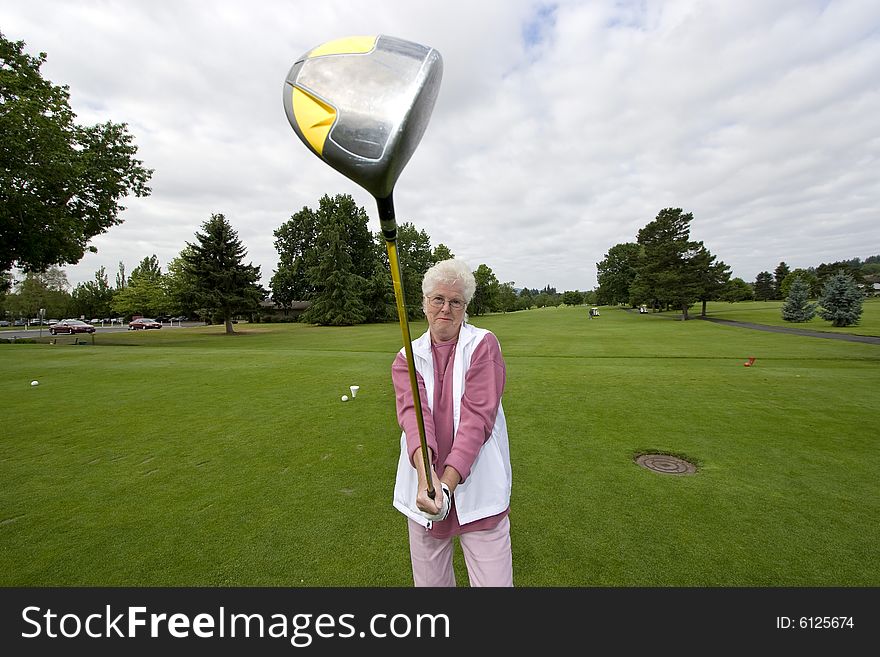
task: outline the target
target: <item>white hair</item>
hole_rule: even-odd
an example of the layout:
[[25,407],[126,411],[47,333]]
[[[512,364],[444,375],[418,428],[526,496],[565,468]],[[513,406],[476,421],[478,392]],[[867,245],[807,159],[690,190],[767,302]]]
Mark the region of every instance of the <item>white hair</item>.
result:
[[424,275],[422,282],[422,291],[425,296],[429,296],[440,285],[459,286],[465,303],[469,303],[473,296],[476,288],[476,284],[474,276],[466,262],[456,257],[438,262],[428,269]]

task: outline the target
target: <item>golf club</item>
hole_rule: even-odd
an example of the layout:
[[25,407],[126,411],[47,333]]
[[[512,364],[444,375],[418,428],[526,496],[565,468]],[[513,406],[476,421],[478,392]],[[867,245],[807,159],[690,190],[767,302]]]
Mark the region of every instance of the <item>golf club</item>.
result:
[[313,48],[294,63],[286,77],[283,98],[287,117],[295,132],[310,150],[332,167],[368,191],[376,199],[382,233],[385,240],[407,363],[430,498],[435,497],[421,405],[396,244],[397,230],[393,199],[394,185],[422,138],[434,106],[442,77],[442,57],[432,48],[389,36],[344,37]]

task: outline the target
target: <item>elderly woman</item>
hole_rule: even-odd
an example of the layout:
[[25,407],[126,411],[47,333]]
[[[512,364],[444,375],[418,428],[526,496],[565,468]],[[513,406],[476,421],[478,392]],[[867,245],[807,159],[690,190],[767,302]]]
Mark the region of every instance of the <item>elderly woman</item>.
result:
[[[398,421],[403,431],[393,505],[408,518],[410,551],[415,586],[456,586],[452,563],[453,536],[459,536],[471,586],[513,586],[509,515],[511,472],[506,424],[501,402],[506,373],[498,340],[492,332],[467,324],[466,308],[477,286],[468,265],[459,259],[440,261],[427,271],[422,281],[423,307],[428,323],[428,331],[412,343],[432,472],[425,473],[406,359],[402,349],[391,366],[396,395]],[[429,475],[436,493],[433,500],[426,494]]]

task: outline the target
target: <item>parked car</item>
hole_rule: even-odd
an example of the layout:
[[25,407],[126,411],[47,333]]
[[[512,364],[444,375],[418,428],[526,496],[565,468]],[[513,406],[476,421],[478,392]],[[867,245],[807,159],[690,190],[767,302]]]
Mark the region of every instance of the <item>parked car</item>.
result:
[[49,326],[49,333],[52,335],[56,335],[60,333],[72,334],[77,333],[93,333],[96,331],[95,327],[82,321],[74,319],[66,319]]
[[128,323],[129,330],[148,329],[162,329],[162,324],[151,318],[145,318],[141,317]]
[[6,320],[0,320],[0,327],[8,327],[10,326],[10,322]]

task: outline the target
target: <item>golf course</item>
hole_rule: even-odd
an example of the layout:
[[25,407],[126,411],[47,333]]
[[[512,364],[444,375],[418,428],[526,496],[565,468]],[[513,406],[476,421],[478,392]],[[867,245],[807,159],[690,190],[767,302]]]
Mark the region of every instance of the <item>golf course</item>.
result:
[[[0,344],[0,394],[4,428],[0,453],[0,586],[186,586],[403,587],[412,585],[405,520],[391,505],[399,437],[389,368],[402,340],[399,325],[390,323],[337,328],[297,324],[237,324],[235,336],[216,326],[68,336],[32,344]],[[587,307],[558,307],[471,318],[498,336],[508,371],[504,396],[513,470],[511,529],[515,585],[525,587],[859,587],[880,585],[880,489],[877,478],[880,345],[762,331],[609,307],[590,320]],[[709,317],[781,325],[778,303],[718,303],[708,305]],[[817,319],[802,328],[880,336],[880,300],[867,300],[860,324],[841,330]],[[640,454],[673,455],[696,466],[694,474],[662,474],[634,463]],[[455,565],[459,586],[468,582],[458,550]],[[413,338],[425,331],[423,320],[411,324]],[[343,402],[351,384],[360,386],[356,398]]]

